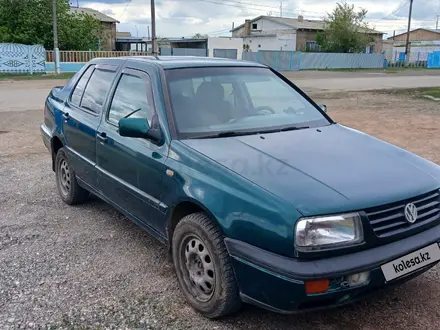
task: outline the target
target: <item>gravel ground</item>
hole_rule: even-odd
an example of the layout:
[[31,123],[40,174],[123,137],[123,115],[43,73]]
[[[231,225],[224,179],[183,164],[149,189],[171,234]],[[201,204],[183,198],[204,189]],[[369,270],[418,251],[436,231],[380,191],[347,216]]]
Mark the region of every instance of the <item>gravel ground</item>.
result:
[[[0,113],[0,225],[0,329],[256,329],[440,329],[440,266],[433,268],[423,275],[399,287],[377,293],[368,299],[352,305],[332,310],[289,316],[280,315],[247,306],[237,315],[218,321],[204,319],[188,307],[180,293],[166,249],[103,201],[93,200],[82,206],[70,207],[62,203],[57,196],[49,155],[43,146],[38,129],[42,114],[40,110],[18,111]],[[328,104],[330,115],[343,124],[362,129],[369,133],[406,148],[440,164],[440,111],[437,103],[394,96],[351,93],[349,97],[342,95],[315,95],[316,100]]]

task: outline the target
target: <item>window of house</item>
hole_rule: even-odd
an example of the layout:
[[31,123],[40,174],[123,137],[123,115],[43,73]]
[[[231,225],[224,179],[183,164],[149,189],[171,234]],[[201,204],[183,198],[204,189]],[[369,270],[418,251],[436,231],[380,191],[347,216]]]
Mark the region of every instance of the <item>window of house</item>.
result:
[[252,29],[255,30],[257,30],[257,23],[253,23],[252,25]]
[[318,51],[320,47],[319,46],[316,41],[306,41],[306,50]]
[[102,111],[102,107],[105,101],[107,94],[110,89],[112,83],[115,76],[115,72],[100,69],[96,69],[93,73],[88,82],[83,95],[80,105],[80,107],[98,114]]
[[82,96],[83,96],[84,90],[91,75],[94,69],[94,65],[90,65],[86,70],[81,77],[77,83],[77,84],[74,89],[70,99],[70,102],[75,105],[78,106],[80,105]]
[[147,119],[150,124],[154,113],[154,110],[152,98],[148,96],[148,91],[151,91],[151,85],[149,79],[129,74],[123,74],[120,79],[115,91],[108,115],[108,120],[111,124],[118,125],[119,120],[127,115],[131,118],[134,117]]

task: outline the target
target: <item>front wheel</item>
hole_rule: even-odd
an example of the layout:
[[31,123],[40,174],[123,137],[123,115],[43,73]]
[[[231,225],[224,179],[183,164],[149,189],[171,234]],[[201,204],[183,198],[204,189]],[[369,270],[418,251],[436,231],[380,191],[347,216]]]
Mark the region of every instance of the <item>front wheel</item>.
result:
[[219,228],[203,213],[195,213],[185,217],[179,222],[174,231],[172,245],[172,257],[180,287],[192,307],[197,311],[209,318],[216,318],[228,315],[238,310],[241,304],[238,287],[232,267],[230,258],[223,241],[224,237]]

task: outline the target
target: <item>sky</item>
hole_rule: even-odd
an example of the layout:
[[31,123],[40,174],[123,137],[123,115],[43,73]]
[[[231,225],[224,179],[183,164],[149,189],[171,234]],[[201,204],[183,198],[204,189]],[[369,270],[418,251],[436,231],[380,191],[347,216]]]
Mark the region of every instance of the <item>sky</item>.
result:
[[[282,17],[296,17],[301,14],[306,19],[323,19],[335,6],[337,1],[318,0],[181,0],[156,0],[156,33],[158,37],[190,37],[197,33],[206,34],[210,36],[228,36],[233,23],[237,26],[244,23],[245,19],[265,15],[280,16],[281,2],[282,2]],[[131,32],[132,36],[147,37],[150,24],[150,0],[71,0],[72,4],[76,6],[78,1],[80,7],[89,7],[100,11],[120,21],[117,27],[118,31]],[[387,33],[384,37],[391,37],[394,31],[398,34],[406,31],[409,8],[409,0],[348,0],[348,4],[352,4],[357,8],[362,8],[368,11],[366,20],[371,28]],[[415,0],[413,6],[412,22],[411,28],[425,27],[434,29],[436,25],[437,15],[440,15],[440,0]]]

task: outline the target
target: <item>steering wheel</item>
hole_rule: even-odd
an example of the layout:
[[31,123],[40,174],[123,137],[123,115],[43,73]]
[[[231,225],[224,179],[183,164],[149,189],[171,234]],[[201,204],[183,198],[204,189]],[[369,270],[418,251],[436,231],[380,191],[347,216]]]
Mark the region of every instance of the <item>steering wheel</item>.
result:
[[260,113],[264,114],[268,112],[272,114],[275,114],[275,110],[272,107],[268,106],[258,106],[260,107],[256,107],[255,110],[259,113]]

